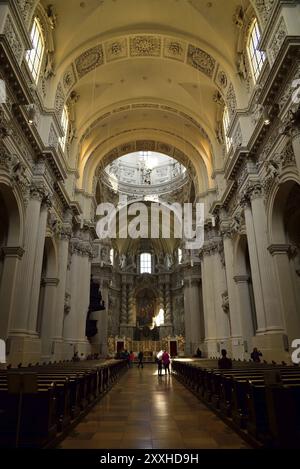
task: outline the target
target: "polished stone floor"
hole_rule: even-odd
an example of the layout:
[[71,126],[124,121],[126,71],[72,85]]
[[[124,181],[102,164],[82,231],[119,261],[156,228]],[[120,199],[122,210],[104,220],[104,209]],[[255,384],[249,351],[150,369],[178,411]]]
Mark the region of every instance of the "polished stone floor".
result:
[[248,448],[247,444],[189,391],[172,376],[166,376],[158,377],[156,367],[152,365],[145,365],[144,370],[135,368],[128,370],[113,388],[93,409],[61,444],[59,448],[70,449],[86,449],[99,448],[114,449],[118,448],[139,449],[190,449],[206,448],[211,449],[226,448]]

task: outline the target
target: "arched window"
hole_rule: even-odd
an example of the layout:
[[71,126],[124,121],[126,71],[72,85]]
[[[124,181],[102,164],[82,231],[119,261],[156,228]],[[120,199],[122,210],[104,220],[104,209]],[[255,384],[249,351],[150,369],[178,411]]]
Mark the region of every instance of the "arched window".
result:
[[232,143],[232,139],[228,137],[228,133],[230,125],[230,121],[229,112],[227,106],[224,108],[223,117],[223,127],[225,139],[226,148],[227,152],[230,150]]
[[140,256],[140,274],[147,273],[151,274],[152,272],[152,267],[151,254],[147,253],[142,253]]
[[114,249],[112,249],[114,248],[110,249],[110,259],[111,265],[114,265]]
[[59,143],[61,147],[62,151],[64,151],[65,150],[67,135],[69,124],[69,118],[67,106],[65,104],[63,111],[61,119],[61,124],[64,134],[59,140]]
[[35,82],[37,82],[39,77],[44,52],[45,48],[45,44],[43,35],[39,19],[35,17],[32,28],[31,33],[31,39],[33,48],[26,53],[26,60],[28,64],[31,73]]
[[255,18],[252,23],[249,33],[247,44],[247,50],[251,66],[254,81],[256,82],[259,76],[265,61],[265,53],[259,50],[259,45],[261,36],[257,19]]

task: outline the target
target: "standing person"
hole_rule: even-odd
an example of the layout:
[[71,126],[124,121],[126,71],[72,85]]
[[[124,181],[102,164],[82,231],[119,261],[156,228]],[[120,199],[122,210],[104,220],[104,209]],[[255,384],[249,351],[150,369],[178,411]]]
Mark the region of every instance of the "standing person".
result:
[[262,354],[256,347],[253,350],[252,354],[251,352],[251,359],[254,361],[252,362],[260,363],[260,358],[262,355]]
[[162,360],[165,371],[165,374],[167,374],[167,371],[169,375],[170,373],[170,368],[169,370],[170,360],[170,356],[168,352],[166,351],[165,350],[162,356]]
[[163,367],[162,357],[160,356],[161,357],[157,357],[158,372],[158,376],[162,376],[162,365]]
[[141,368],[139,367],[143,368],[143,352],[141,351],[139,351],[138,356],[138,368]]
[[129,367],[132,368],[133,364],[133,363],[135,356],[133,352],[134,351],[130,351],[129,358]]
[[128,369],[130,366],[130,355],[128,351],[127,350],[126,348],[123,355],[123,356],[127,363]]

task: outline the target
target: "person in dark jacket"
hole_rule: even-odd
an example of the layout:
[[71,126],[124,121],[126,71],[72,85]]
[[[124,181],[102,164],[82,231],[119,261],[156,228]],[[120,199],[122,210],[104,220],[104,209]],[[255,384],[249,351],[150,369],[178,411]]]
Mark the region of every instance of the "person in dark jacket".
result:
[[143,368],[143,357],[144,355],[142,351],[139,351],[138,356],[138,368],[141,368],[139,367]]

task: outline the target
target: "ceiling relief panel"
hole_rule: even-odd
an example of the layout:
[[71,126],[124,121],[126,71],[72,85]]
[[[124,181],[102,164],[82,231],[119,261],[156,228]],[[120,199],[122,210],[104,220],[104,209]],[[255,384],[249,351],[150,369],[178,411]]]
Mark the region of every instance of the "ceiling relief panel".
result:
[[164,48],[163,53],[164,57],[177,60],[183,62],[185,61],[186,53],[186,45],[184,42],[175,40],[171,38],[165,38],[164,41]]
[[[76,58],[74,64],[70,64],[64,74],[62,80],[64,89],[70,91],[77,81],[95,68],[105,64],[128,58],[136,58],[140,57],[149,58],[156,58],[168,60],[177,60],[190,66],[202,73],[214,82],[215,85],[223,92],[225,98],[228,87],[231,83],[228,76],[217,61],[207,52],[196,46],[178,38],[160,35],[141,35],[125,36],[108,41],[89,49]],[[77,76],[73,76],[76,69]]]
[[82,54],[77,58],[75,62],[77,73],[79,78],[81,78],[85,75],[91,71],[104,63],[103,51],[102,44],[92,48],[88,50]]
[[216,62],[214,58],[204,51],[199,48],[194,46],[190,44],[188,50],[187,63],[192,66],[206,75],[210,78],[212,78],[216,66]]
[[122,39],[117,39],[113,41],[109,41],[105,43],[105,51],[106,61],[109,62],[120,59],[123,59],[128,57],[128,48],[127,39],[125,38],[120,38]]
[[161,39],[159,36],[145,35],[140,35],[138,36],[130,37],[130,53],[131,57],[159,57],[161,54]]
[[[220,64],[216,61],[214,57],[199,47],[176,37],[148,34],[123,36],[95,46],[87,50],[78,57],[66,69],[58,86],[62,88],[66,96],[69,94],[79,80],[96,68],[106,64],[117,62],[119,60],[142,58],[156,58],[162,60],[168,60],[181,62],[197,70],[211,80],[219,90],[230,111],[230,118],[234,115],[236,108],[236,99],[233,85],[228,76]],[[155,104],[144,104],[133,104],[131,109],[138,108],[164,108]],[[199,124],[191,117],[183,115],[199,128],[203,136],[208,137]],[[169,112],[175,112],[170,109]],[[100,117],[103,120],[105,116]]]
[[76,82],[76,78],[73,65],[72,64],[64,74],[63,79],[63,86],[65,91],[67,92],[73,87]]

